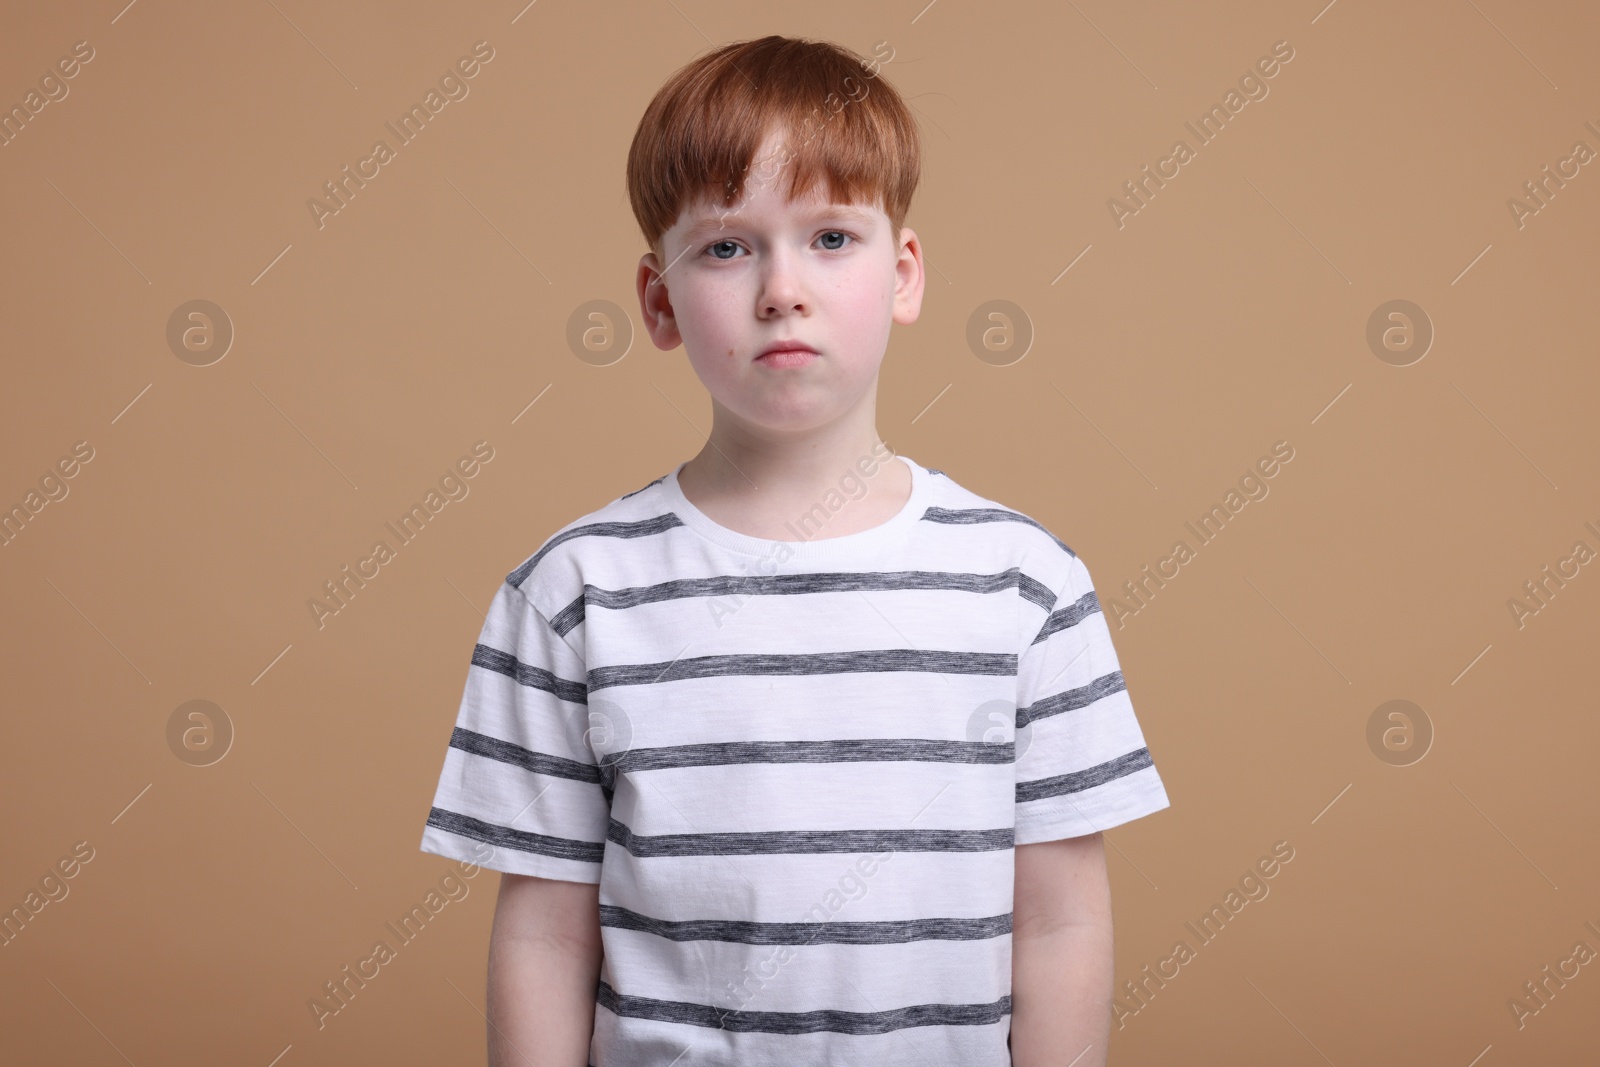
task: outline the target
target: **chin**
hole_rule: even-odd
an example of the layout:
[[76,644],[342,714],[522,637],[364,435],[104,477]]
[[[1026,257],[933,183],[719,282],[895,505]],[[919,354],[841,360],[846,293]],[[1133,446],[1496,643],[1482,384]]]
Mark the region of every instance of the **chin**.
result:
[[730,406],[746,423],[776,432],[795,433],[812,430],[826,425],[837,418],[841,413],[830,406],[826,408],[806,403],[782,404],[758,404],[744,406]]

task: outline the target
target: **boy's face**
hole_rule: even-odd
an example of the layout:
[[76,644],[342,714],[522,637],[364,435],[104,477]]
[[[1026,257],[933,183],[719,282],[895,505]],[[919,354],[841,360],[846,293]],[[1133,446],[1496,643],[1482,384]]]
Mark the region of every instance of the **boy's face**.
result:
[[[718,418],[743,431],[805,431],[858,414],[872,433],[877,378],[893,322],[912,324],[919,315],[924,279],[920,244],[910,228],[895,236],[885,213],[877,206],[829,204],[821,187],[806,199],[788,203],[781,193],[787,181],[780,142],[770,138],[751,165],[741,200],[726,208],[708,198],[686,208],[661,241],[665,265],[652,252],[641,258],[636,283],[646,327],[657,347],[667,351],[682,343],[694,370],[711,394]],[[800,367],[775,366],[756,357],[780,340],[810,345],[819,355]]]

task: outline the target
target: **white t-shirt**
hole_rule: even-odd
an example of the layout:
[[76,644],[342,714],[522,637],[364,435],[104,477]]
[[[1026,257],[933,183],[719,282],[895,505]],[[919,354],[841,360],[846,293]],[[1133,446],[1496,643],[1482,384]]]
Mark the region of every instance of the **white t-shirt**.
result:
[[1084,835],[1169,807],[1136,718],[1088,571],[1068,546],[1032,518],[969,492],[944,474],[899,456],[913,471],[910,500],[891,520],[862,532],[827,538],[827,520],[847,499],[835,493],[793,524],[793,542],[749,537],[717,524],[684,497],[674,471],[561,528],[508,576],[495,595],[475,651],[421,849],[505,872],[598,884],[603,957],[589,1057],[594,1067],[1009,1067],[1014,845]]

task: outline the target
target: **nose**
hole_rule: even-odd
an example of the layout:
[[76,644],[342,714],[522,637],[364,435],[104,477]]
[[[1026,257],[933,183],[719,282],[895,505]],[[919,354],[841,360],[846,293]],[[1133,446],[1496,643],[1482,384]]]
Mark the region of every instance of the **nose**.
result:
[[769,257],[763,269],[761,291],[758,298],[760,315],[765,318],[795,314],[809,314],[810,306],[803,282],[795,263],[786,250],[777,250]]

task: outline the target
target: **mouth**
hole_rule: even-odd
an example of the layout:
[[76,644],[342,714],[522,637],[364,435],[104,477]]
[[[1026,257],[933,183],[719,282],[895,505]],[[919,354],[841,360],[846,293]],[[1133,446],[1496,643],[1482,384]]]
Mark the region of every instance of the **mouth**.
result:
[[811,362],[819,356],[815,349],[801,342],[777,342],[766,349],[756,357],[756,362],[773,367],[799,367]]

